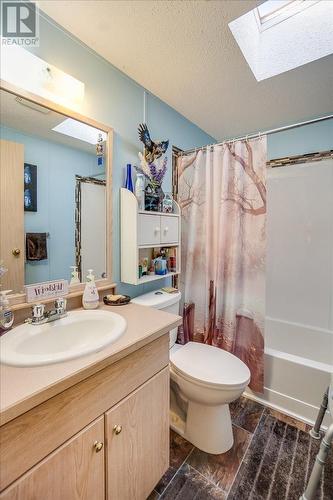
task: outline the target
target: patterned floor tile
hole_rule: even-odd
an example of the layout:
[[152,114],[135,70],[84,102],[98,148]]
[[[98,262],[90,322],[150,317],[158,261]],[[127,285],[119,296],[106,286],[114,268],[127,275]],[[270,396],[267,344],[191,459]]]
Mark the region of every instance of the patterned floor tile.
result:
[[170,466],[159,482],[155,487],[155,489],[160,495],[164,490],[185,460],[193,449],[193,445],[184,439],[174,431],[170,430]]
[[[228,500],[237,500],[245,498],[249,500],[298,500],[305,488],[310,474],[319,445],[318,441],[314,440],[306,433],[292,425],[287,424],[265,412],[262,417],[228,496]],[[324,471],[316,500],[333,500],[333,454],[331,454]]]
[[308,424],[295,418],[289,416],[277,410],[269,408],[265,408],[265,413],[270,415],[283,422],[305,432],[308,432],[311,428],[312,427]]
[[[306,487],[320,443],[308,435],[309,426],[278,411],[266,408],[251,400],[243,397],[230,405],[235,440],[233,448],[225,454],[211,455],[194,448],[191,444],[172,431],[170,437],[170,467],[150,496],[149,500],[287,500],[298,500]],[[333,500],[333,452],[324,469],[316,500]]]
[[252,433],[254,432],[257,426],[261,416],[264,410],[264,406],[263,406],[257,402],[244,397],[240,397],[239,399],[230,404],[230,410],[232,421],[234,424]]
[[251,434],[245,430],[237,427],[233,427],[234,437],[234,444],[231,450],[223,454],[217,455],[208,454],[198,449],[194,449],[186,462],[200,473],[208,480],[213,483],[226,492],[229,490],[242,460],[251,440]]
[[174,478],[160,498],[162,500],[225,500],[226,498],[225,493],[216,486],[211,483],[195,470],[187,464],[184,464]]
[[153,490],[147,499],[148,500],[157,500],[161,497],[160,496],[157,492],[156,490]]

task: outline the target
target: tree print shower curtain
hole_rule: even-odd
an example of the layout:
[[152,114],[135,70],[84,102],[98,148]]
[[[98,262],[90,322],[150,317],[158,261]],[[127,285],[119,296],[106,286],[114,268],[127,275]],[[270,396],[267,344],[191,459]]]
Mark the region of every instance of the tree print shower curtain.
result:
[[250,388],[256,392],[263,392],[264,365],[265,267],[266,235],[265,231],[266,213],[266,135],[256,139],[226,143],[181,156],[177,160],[178,192],[177,198],[182,212],[182,273],[180,281],[184,304],[184,335],[186,339],[202,342],[224,349],[236,355],[246,363],[251,372]]

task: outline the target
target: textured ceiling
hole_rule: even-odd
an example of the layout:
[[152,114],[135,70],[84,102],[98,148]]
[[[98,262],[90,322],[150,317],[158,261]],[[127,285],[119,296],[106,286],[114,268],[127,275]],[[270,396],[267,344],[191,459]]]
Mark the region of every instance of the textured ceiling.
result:
[[228,23],[257,5],[258,0],[182,1],[128,1],[108,0],[98,1],[84,0],[68,1],[40,0],[39,5],[44,12],[98,53],[151,92],[159,97],[215,138],[220,139],[272,128],[328,114],[333,111],[333,56],[329,56],[278,76],[260,82],[256,81],[228,27]]

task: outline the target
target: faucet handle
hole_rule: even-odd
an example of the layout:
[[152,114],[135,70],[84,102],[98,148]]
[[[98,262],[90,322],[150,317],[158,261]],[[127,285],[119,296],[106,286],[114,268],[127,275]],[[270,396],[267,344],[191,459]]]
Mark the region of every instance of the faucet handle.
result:
[[56,299],[54,303],[55,309],[58,314],[62,314],[65,313],[66,309],[67,301],[65,298],[61,297],[60,297]]
[[37,321],[43,318],[44,317],[45,305],[41,303],[42,304],[34,304],[32,307],[32,320],[37,320]]

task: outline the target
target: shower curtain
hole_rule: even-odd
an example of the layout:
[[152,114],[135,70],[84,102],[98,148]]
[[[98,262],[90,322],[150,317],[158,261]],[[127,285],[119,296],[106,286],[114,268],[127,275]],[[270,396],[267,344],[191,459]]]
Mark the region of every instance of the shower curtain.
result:
[[263,379],[265,284],[266,160],[266,135],[256,139],[226,143],[181,156],[177,159],[178,197],[182,215],[182,272],[180,282],[184,303],[184,318],[181,342],[190,340],[202,342],[224,349],[236,355],[246,363],[251,372],[250,388],[256,392],[263,393]]

